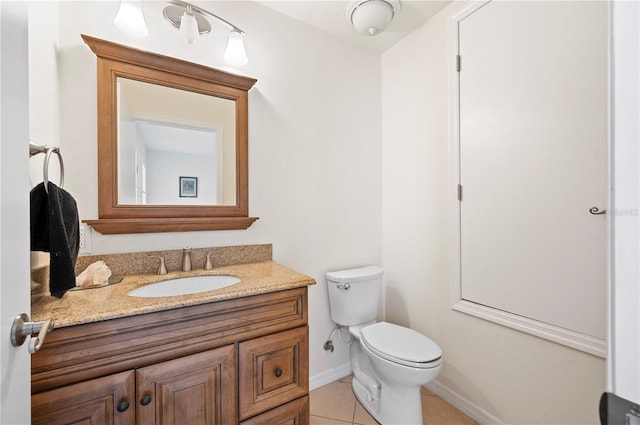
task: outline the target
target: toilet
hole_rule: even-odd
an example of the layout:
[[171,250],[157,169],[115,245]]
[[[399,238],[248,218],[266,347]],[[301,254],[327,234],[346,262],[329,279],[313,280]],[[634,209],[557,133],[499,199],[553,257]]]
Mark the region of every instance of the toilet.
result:
[[326,273],[332,320],[340,326],[347,327],[353,338],[350,347],[351,364],[353,371],[352,389],[358,400],[375,419],[382,424],[423,424],[420,390],[421,386],[433,380],[440,372],[442,361],[442,351],[434,341],[414,330],[386,322],[376,322],[379,300],[382,284],[383,269],[375,265]]

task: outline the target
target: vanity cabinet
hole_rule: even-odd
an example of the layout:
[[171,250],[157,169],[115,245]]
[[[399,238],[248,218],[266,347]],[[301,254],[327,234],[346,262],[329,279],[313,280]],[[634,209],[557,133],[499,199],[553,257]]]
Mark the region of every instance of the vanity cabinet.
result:
[[228,424],[235,422],[235,354],[234,345],[224,347],[142,368],[84,382],[37,394],[32,397],[32,424],[57,425],[81,423],[118,425],[135,423],[143,425],[164,424]]
[[224,347],[142,368],[136,370],[136,403],[137,423],[141,425],[168,424],[218,424],[222,425],[234,423],[236,419],[235,396],[236,392],[235,377],[235,347],[231,345]]
[[237,424],[248,425],[282,423],[309,424],[308,389],[308,354],[307,287],[289,290],[57,329],[52,332],[41,350],[32,356],[32,424],[175,424]]
[[[133,371],[129,371],[60,388],[32,396],[32,425],[48,425],[84,423],[94,425],[126,425],[135,423],[135,411],[126,400],[133,400],[135,388],[135,375]],[[123,401],[128,404],[122,406]]]
[[306,326],[288,331],[247,341],[239,344],[239,387],[240,391],[239,406],[241,420],[269,410],[286,402],[308,394],[308,369],[307,365],[308,357],[308,334]]

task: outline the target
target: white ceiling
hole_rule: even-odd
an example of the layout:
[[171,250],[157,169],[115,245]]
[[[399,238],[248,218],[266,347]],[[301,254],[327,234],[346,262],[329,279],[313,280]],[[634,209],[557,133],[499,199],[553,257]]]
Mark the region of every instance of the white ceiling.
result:
[[449,0],[443,1],[433,0],[400,0],[401,7],[399,12],[385,31],[374,36],[368,36],[357,33],[351,25],[346,16],[347,9],[352,2],[351,0],[256,0],[261,4],[288,16],[335,35],[347,42],[370,51],[380,53],[389,48],[432,17],[453,1]]
[[135,120],[136,127],[141,138],[148,150],[162,151],[176,154],[178,153],[199,156],[206,156],[215,157],[216,135],[216,130],[182,126],[178,124],[164,123],[142,120]]

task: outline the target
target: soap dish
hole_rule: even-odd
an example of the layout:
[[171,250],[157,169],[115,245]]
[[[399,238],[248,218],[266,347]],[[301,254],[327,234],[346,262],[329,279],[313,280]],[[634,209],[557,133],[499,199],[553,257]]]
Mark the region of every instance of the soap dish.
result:
[[86,290],[90,289],[103,288],[103,287],[119,283],[123,280],[123,277],[119,276],[111,276],[108,280],[107,284],[105,284],[100,286],[96,286],[85,288],[76,286],[68,290],[71,291]]

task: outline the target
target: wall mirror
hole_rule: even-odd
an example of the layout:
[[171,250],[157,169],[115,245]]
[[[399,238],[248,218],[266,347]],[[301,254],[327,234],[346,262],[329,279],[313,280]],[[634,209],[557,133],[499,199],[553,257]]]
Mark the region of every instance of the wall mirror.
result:
[[255,83],[256,79],[227,73],[219,70],[82,35],[83,40],[97,56],[98,120],[98,169],[99,219],[84,221],[103,234],[236,229],[246,229],[258,218],[248,216],[248,91]]

